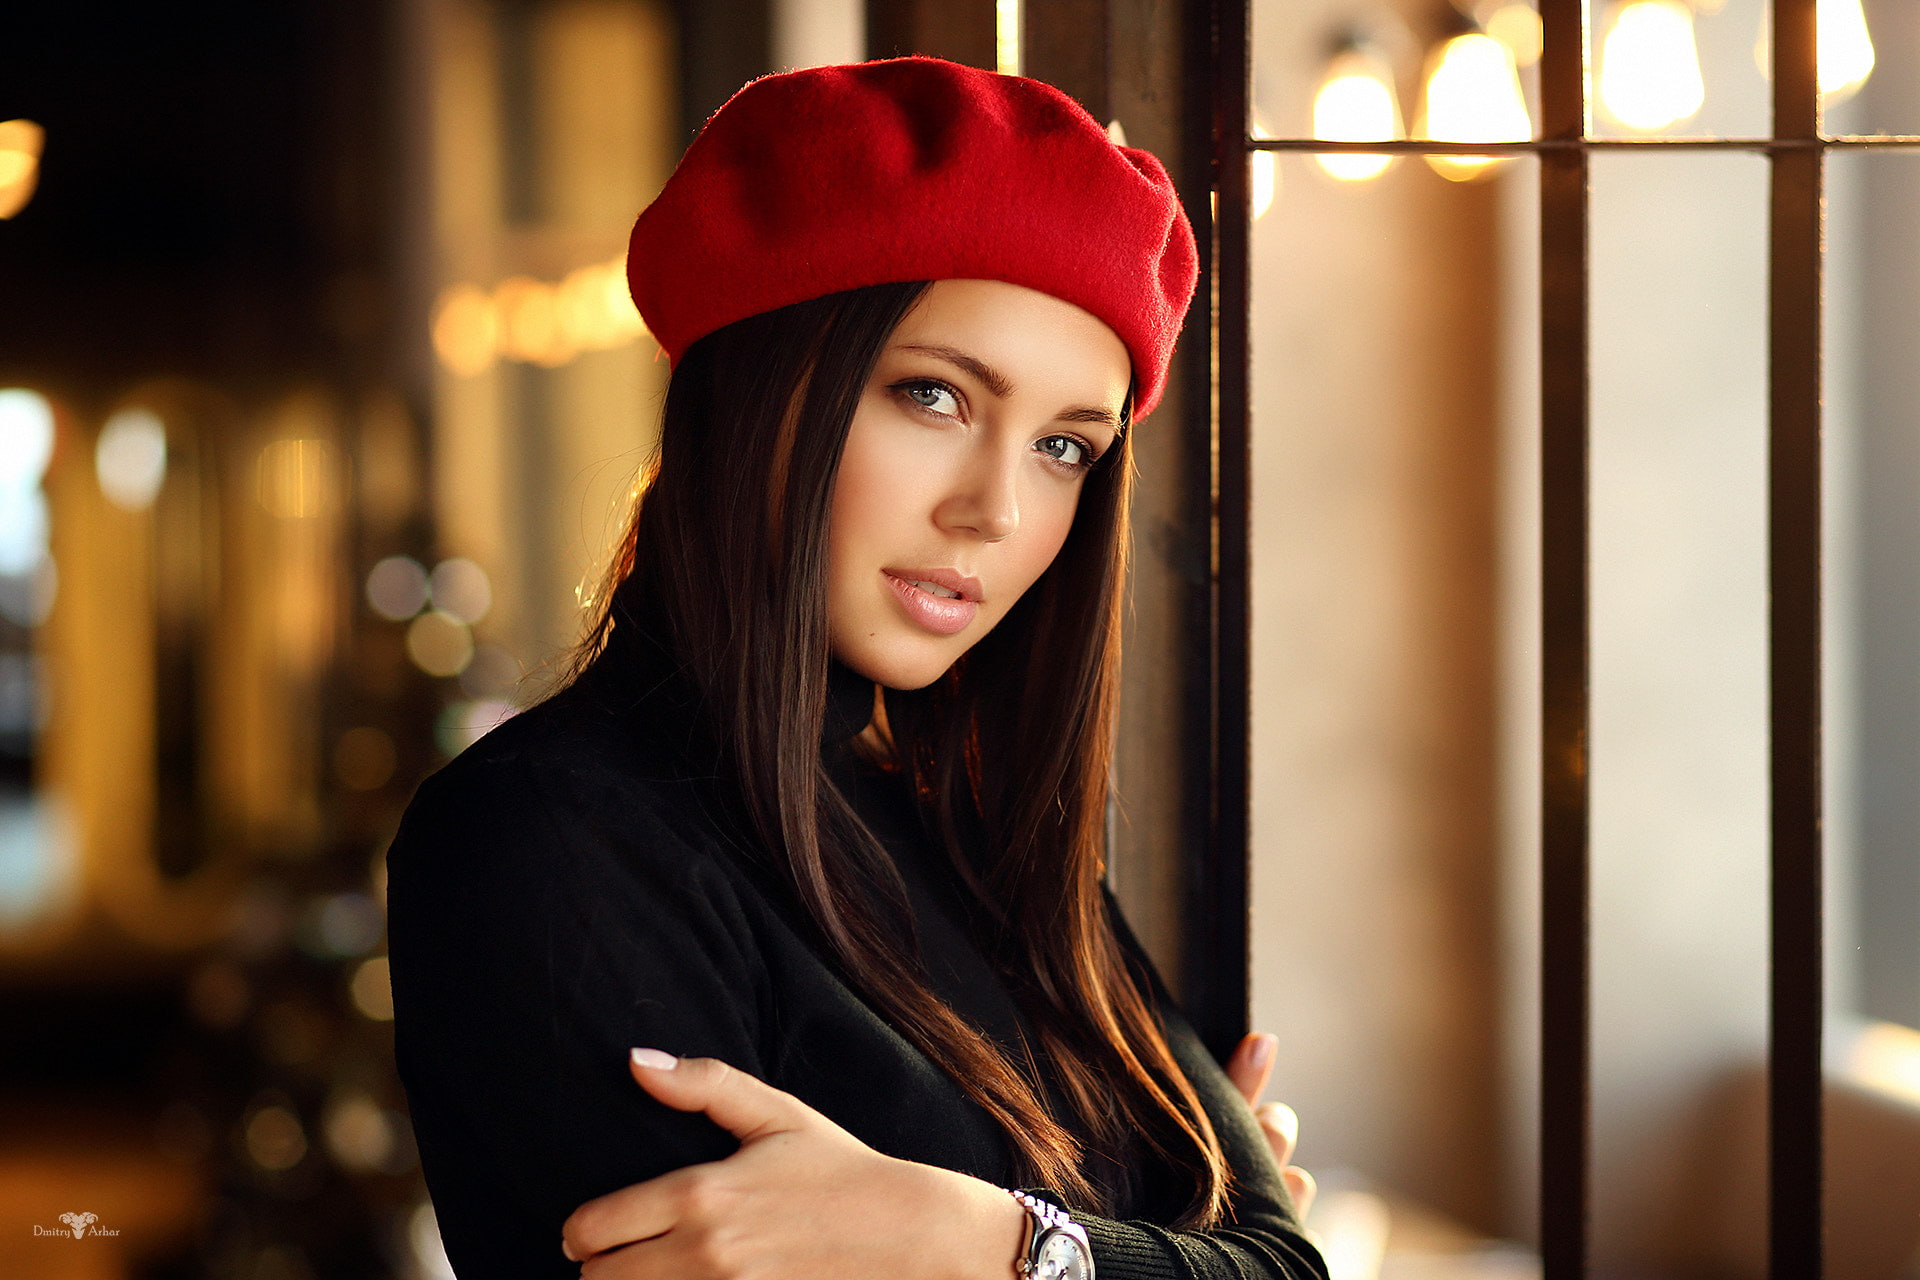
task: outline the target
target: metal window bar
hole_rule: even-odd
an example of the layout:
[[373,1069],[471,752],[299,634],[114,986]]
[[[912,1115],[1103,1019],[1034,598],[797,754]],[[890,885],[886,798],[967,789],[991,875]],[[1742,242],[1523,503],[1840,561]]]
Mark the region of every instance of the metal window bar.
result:
[[1211,174],[1216,203],[1209,267],[1213,291],[1214,436],[1213,819],[1216,842],[1206,895],[1228,920],[1245,920],[1248,609],[1246,588],[1250,453],[1250,158],[1253,150],[1415,154],[1536,155],[1540,168],[1542,433],[1542,989],[1540,1239],[1546,1280],[1577,1280],[1587,1274],[1589,1123],[1589,875],[1588,305],[1589,159],[1596,150],[1758,151],[1770,160],[1769,612],[1770,826],[1769,1256],[1775,1280],[1811,1280],[1822,1275],[1822,1166],[1821,453],[1824,160],[1831,149],[1917,149],[1920,136],[1822,136],[1818,129],[1816,0],[1773,0],[1773,133],[1765,138],[1591,138],[1589,34],[1584,0],[1540,0],[1542,133],[1533,141],[1502,144],[1352,143],[1248,136],[1251,65],[1248,0],[1207,0],[1205,37],[1210,53]]

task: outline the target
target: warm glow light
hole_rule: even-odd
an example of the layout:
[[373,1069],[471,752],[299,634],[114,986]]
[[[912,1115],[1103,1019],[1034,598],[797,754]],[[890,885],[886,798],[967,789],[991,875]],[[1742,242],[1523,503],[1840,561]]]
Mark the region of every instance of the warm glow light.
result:
[[303,1128],[292,1112],[282,1106],[266,1106],[254,1113],[245,1128],[245,1143],[248,1154],[259,1167],[271,1171],[284,1171],[297,1165],[306,1156],[308,1145]]
[[443,365],[456,375],[471,376],[487,371],[500,356],[553,368],[569,362],[582,352],[613,349],[648,333],[632,302],[627,285],[624,255],[575,269],[555,285],[519,275],[502,282],[490,293],[468,283],[444,289],[434,311],[432,343]]
[[456,557],[440,562],[430,576],[430,595],[434,608],[450,615],[469,625],[479,622],[489,610],[492,602],[491,584],[485,571],[470,559]]
[[1599,96],[1607,111],[1622,124],[1641,131],[1659,131],[1694,116],[1704,103],[1705,93],[1691,10],[1678,0],[1634,0],[1617,11],[1613,27],[1605,38],[1600,61]]
[[474,648],[471,632],[464,622],[450,614],[437,610],[430,610],[414,618],[407,628],[405,643],[409,657],[426,674],[437,677],[451,677],[459,675],[472,659]]
[[1542,48],[1542,30],[1539,16],[1530,3],[1507,3],[1495,10],[1484,23],[1487,34],[1508,48],[1518,66],[1529,66],[1538,61]]
[[474,375],[489,369],[495,359],[499,333],[499,321],[491,296],[471,285],[456,285],[444,291],[436,307],[432,328],[433,345],[443,364],[457,375]]
[[468,701],[457,702],[447,707],[437,722],[435,736],[437,744],[448,757],[456,756],[486,734],[516,714],[516,708],[507,700],[499,698],[481,698]]
[[365,585],[365,594],[370,606],[378,615],[393,621],[408,621],[426,607],[429,597],[429,574],[417,560],[405,555],[394,555],[382,559],[370,570]]
[[556,318],[563,332],[564,341],[583,351],[612,349],[646,332],[628,293],[624,257],[610,261],[579,268],[564,278],[556,289]]
[[323,1131],[328,1148],[337,1162],[349,1170],[367,1172],[379,1169],[391,1156],[396,1144],[395,1129],[387,1114],[367,1094],[355,1092],[339,1098],[330,1104],[323,1120]]
[[502,282],[494,291],[494,303],[500,318],[500,348],[503,354],[515,359],[548,367],[557,367],[578,355],[578,348],[561,322],[557,289],[551,284],[518,275]]
[[37,185],[40,158],[44,147],[44,129],[30,119],[0,120],[0,219],[11,218],[22,210],[32,197]]
[[0,491],[31,490],[39,485],[52,456],[55,436],[54,414],[50,402],[37,392],[22,388],[0,389]]
[[[1402,121],[1389,70],[1374,57],[1359,49],[1349,49],[1333,59],[1313,103],[1313,137],[1336,141],[1359,142],[1390,140],[1403,136]],[[1394,156],[1330,152],[1315,157],[1324,170],[1341,181],[1364,181],[1378,176],[1393,163]]]
[[1857,1083],[1920,1105],[1920,1031],[1887,1022],[1872,1022],[1862,1027],[1845,1052],[1843,1071],[1847,1077]]
[[[1426,84],[1421,136],[1432,140],[1469,143],[1523,141],[1531,136],[1532,129],[1512,55],[1505,46],[1490,37],[1477,33],[1458,36],[1448,41],[1435,60]],[[1431,168],[1452,181],[1466,181],[1480,177],[1502,161],[1497,157],[1444,155],[1426,157]]]
[[349,992],[355,1006],[363,1016],[376,1021],[391,1021],[393,1017],[393,1005],[389,961],[383,954],[362,961],[355,969],[349,984]]
[[[1818,49],[1817,82],[1822,107],[1831,107],[1849,98],[1871,74],[1876,64],[1876,56],[1860,0],[1818,0],[1816,11]],[[1772,73],[1771,24],[1763,21],[1754,48],[1755,62],[1762,75],[1770,77]]]
[[1819,0],[1817,7],[1818,87],[1826,106],[1843,100],[1857,90],[1871,74],[1875,65],[1875,53],[1860,0]]
[[[1252,150],[1249,156],[1249,201],[1251,218],[1258,219],[1268,212],[1275,202],[1280,186],[1280,174],[1277,156],[1272,151]],[[1251,135],[1263,138],[1272,136],[1272,131],[1257,114],[1250,118]],[[1110,134],[1119,127],[1116,122],[1109,126]]]
[[257,468],[257,489],[260,502],[271,514],[283,519],[303,519],[321,515],[333,509],[334,489],[333,449],[326,441],[315,439],[283,439],[267,445],[260,453]]
[[1251,157],[1250,170],[1250,196],[1252,217],[1258,219],[1273,206],[1279,186],[1277,159],[1271,151],[1255,151]]
[[95,476],[103,494],[117,507],[135,512],[147,509],[157,497],[165,478],[167,451],[165,425],[155,413],[143,408],[126,408],[114,414],[103,426],[95,447]]
[[1021,35],[1022,7],[1021,0],[995,0],[995,40],[996,70],[1002,74],[1017,75],[1021,73]]

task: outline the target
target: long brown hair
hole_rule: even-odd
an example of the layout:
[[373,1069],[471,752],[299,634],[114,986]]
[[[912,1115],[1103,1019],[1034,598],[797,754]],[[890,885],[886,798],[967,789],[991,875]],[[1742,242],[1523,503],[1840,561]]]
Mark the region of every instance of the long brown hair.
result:
[[830,657],[825,606],[829,508],[836,468],[856,408],[887,339],[928,285],[880,285],[809,301],[733,324],[697,342],[681,357],[667,392],[659,454],[611,570],[580,664],[617,658],[616,628],[647,625],[679,671],[744,815],[746,831],[791,889],[849,983],[1008,1131],[1024,1185],[1050,1187],[1089,1211],[1112,1213],[1134,1197],[1139,1159],[1150,1151],[1191,1183],[1179,1226],[1212,1226],[1223,1214],[1229,1172],[1206,1114],[1176,1061],[1116,940],[1102,891],[1106,812],[1115,728],[1131,466],[1124,433],[1085,480],[1073,526],[1057,559],[992,632],[926,690],[885,692],[893,761],[910,782],[927,824],[978,899],[982,944],[1041,1041],[1039,1059],[1071,1117],[1053,1116],[1044,1087],[930,990],[905,942],[886,924],[902,907],[900,882],[885,852],[823,771],[820,756]]

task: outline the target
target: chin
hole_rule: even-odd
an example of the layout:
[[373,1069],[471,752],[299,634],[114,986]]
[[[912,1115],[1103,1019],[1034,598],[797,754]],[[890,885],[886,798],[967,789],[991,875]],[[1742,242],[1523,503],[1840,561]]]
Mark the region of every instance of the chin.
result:
[[944,645],[937,651],[903,652],[890,646],[876,646],[848,652],[836,651],[834,655],[844,666],[886,688],[903,691],[917,690],[932,684],[948,671],[965,649],[948,651]]

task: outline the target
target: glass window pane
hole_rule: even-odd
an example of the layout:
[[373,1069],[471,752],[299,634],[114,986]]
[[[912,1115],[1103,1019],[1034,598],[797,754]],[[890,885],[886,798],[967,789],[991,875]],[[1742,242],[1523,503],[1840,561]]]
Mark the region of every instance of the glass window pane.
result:
[[1757,155],[1685,153],[1596,155],[1592,172],[1591,366],[1592,818],[1594,1161],[1593,1237],[1597,1266],[1649,1273],[1699,1267],[1728,1271],[1764,1241],[1759,1160],[1713,1160],[1708,1153],[1760,1141],[1767,1032],[1768,743],[1767,628],[1767,163]]
[[1840,153],[1829,162],[1829,254],[1827,330],[1828,554],[1828,915],[1829,1069],[1839,1086],[1830,1091],[1827,1118],[1828,1236],[1832,1274],[1893,1274],[1920,1249],[1920,1226],[1910,1208],[1920,1201],[1920,1182],[1887,1185],[1888,1170],[1914,1169],[1920,1141],[1920,973],[1920,747],[1920,535],[1920,373],[1911,357],[1920,334],[1920,264],[1912,250],[1912,229],[1920,215],[1920,154]]
[[[1391,1250],[1487,1254],[1531,1219],[1531,1191],[1505,1182],[1508,1135],[1529,1123],[1508,1085],[1505,980],[1530,981],[1530,966],[1509,967],[1502,939],[1497,721],[1504,379],[1508,283],[1531,275],[1506,259],[1531,255],[1532,237],[1504,238],[1510,214],[1535,199],[1534,161],[1514,160],[1482,182],[1446,182],[1417,157],[1404,157],[1372,182],[1336,180],[1312,155],[1280,156],[1274,202],[1254,226],[1253,728],[1255,1025],[1279,1034],[1278,1093],[1298,1109],[1327,1192],[1315,1226],[1360,1248],[1385,1215]],[[1448,1222],[1445,1244],[1419,1243],[1420,1222]],[[1513,932],[1531,938],[1538,920],[1527,918]]]
[[1912,406],[1920,401],[1920,375],[1911,358],[1920,319],[1920,265],[1906,246],[1920,209],[1920,155],[1854,153],[1830,161],[1829,370],[1827,422],[1833,454],[1835,580],[1828,593],[1834,618],[1833,660],[1847,671],[1834,692],[1833,725],[1836,840],[1848,840],[1853,858],[1854,945],[1838,949],[1835,976],[1843,1008],[1920,1028],[1920,933],[1911,926],[1920,897],[1920,711],[1920,580],[1911,569],[1920,555],[1920,427]]
[[1771,106],[1766,45],[1769,10],[1766,0],[1588,0],[1594,79],[1593,129],[1596,136],[1625,138],[1670,136],[1763,137],[1770,131]]

